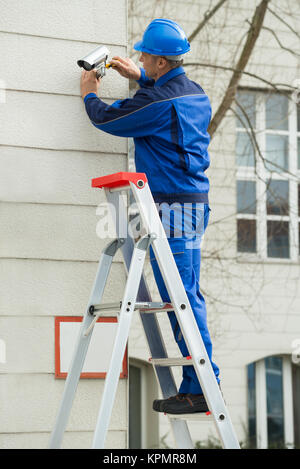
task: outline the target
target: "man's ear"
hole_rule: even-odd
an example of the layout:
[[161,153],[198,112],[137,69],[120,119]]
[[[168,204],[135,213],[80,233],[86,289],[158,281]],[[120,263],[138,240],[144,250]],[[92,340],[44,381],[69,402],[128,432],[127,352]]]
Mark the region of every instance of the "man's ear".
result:
[[167,63],[167,62],[163,57],[159,57],[158,64],[158,65],[160,68],[164,68]]

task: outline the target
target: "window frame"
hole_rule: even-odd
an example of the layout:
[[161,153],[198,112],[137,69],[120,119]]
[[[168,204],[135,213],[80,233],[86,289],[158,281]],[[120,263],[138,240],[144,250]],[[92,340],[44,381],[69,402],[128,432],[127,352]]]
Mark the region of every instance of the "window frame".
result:
[[[240,88],[238,92],[250,92],[255,94],[255,104],[256,126],[254,130],[257,142],[263,156],[266,156],[266,136],[271,134],[288,136],[289,154],[289,167],[287,172],[283,171],[279,173],[269,171],[265,168],[264,163],[258,154],[257,149],[254,147],[255,163],[253,167],[236,165],[236,181],[252,181],[256,182],[256,214],[237,213],[237,219],[256,220],[256,253],[246,252],[239,252],[237,246],[237,254],[238,260],[255,261],[260,261],[274,263],[299,263],[299,235],[300,213],[298,213],[298,184],[300,184],[300,168],[298,168],[298,139],[300,139],[300,132],[297,127],[297,103],[290,98],[288,102],[288,130],[275,130],[266,129],[266,99],[269,94],[274,92],[247,88]],[[289,258],[268,257],[267,227],[267,221],[287,221],[289,224]],[[289,215],[271,215],[267,214],[267,182],[271,176],[272,180],[284,180],[289,182]],[[249,129],[244,126],[241,122],[236,122],[236,132],[242,132],[249,133]]]
[[[268,449],[267,400],[266,372],[265,361],[265,357],[255,362],[255,386],[256,408],[256,444],[258,449]],[[293,448],[294,444],[294,420],[293,397],[292,361],[290,355],[276,355],[282,358],[282,375],[283,397],[284,429],[284,440],[287,448]]]

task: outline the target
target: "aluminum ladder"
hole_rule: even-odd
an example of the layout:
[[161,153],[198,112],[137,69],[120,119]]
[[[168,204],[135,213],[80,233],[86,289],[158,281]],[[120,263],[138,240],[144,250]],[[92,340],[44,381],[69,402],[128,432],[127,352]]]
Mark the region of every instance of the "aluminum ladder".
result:
[[[240,449],[234,429],[199,331],[186,293],[164,230],[154,200],[144,173],[121,172],[92,179],[92,187],[104,189],[107,201],[114,212],[117,237],[103,249],[93,287],[74,350],[60,406],[51,437],[49,447],[54,448],[60,447],[73,402],[95,323],[101,315],[109,314],[113,311],[118,311],[118,325],[109,368],[107,373],[99,412],[93,439],[92,448],[99,449],[104,447],[124,355],[129,334],[133,311],[138,309],[152,357],[151,361],[164,398],[177,394],[176,384],[171,370],[172,366],[193,365],[200,383],[210,411],[210,417],[201,413],[181,415],[168,415],[176,443],[178,448],[189,449],[194,448],[187,424],[186,419],[213,418],[223,449]],[[163,311],[175,311],[180,328],[190,353],[190,357],[168,358],[156,314]],[[127,272],[127,281],[122,301],[118,303],[100,304],[114,255],[120,247]],[[143,273],[146,254],[151,243],[172,304],[152,302],[150,294]],[[136,243],[129,232],[127,209],[121,194],[124,190],[131,190],[139,210],[145,233]]]

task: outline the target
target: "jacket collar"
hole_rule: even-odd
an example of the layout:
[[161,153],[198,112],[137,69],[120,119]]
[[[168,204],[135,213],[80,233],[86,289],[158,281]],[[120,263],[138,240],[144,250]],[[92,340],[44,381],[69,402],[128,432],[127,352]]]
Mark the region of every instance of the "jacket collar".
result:
[[177,67],[179,68],[172,69],[165,74],[163,75],[155,82],[154,87],[159,87],[163,85],[168,81],[177,76],[181,74],[184,74],[185,72],[183,67]]

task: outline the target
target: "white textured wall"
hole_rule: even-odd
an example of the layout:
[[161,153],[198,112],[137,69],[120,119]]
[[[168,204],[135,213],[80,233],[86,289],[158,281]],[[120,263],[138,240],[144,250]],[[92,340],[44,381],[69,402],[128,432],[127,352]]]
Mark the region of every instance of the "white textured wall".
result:
[[[246,365],[265,356],[284,353],[291,354],[293,340],[300,337],[300,284],[298,263],[270,261],[266,264],[252,263],[237,263],[236,258],[236,215],[235,118],[232,113],[228,113],[210,146],[211,166],[208,172],[211,181],[210,202],[212,210],[203,250],[201,285],[207,304],[209,322],[214,346],[214,358],[220,367],[222,388],[238,435],[241,440],[245,439],[244,429],[247,424],[247,386]],[[250,20],[259,1],[232,0],[211,19],[209,28],[204,28],[191,44],[191,52],[186,55],[186,62],[199,62],[232,67],[237,59],[237,46],[249,27],[245,20]],[[206,0],[183,1],[179,0],[154,1],[150,0],[132,0],[129,18],[129,30],[132,36],[129,46],[140,38],[142,32],[153,18],[166,17],[179,22],[189,36],[203,18],[204,13],[217,3]],[[258,40],[246,70],[274,83],[284,83],[291,85],[299,77],[300,67],[299,57],[280,48],[272,33],[263,30]],[[232,73],[205,67],[194,69],[186,67],[188,77],[202,85],[211,100],[214,114],[218,107]],[[294,33],[268,13],[265,22],[266,26],[274,29],[283,45],[299,53],[299,41]],[[298,32],[300,27],[299,1],[293,0],[284,3],[277,0],[271,4],[281,6],[286,12],[290,8],[292,15],[282,17]],[[138,320],[136,329],[132,334],[132,349],[137,357],[147,360],[147,353],[144,349],[143,336]],[[209,434],[216,435],[213,426],[194,424],[190,425],[194,440],[204,439]],[[266,89],[266,83],[244,75],[240,85]],[[161,436],[168,434],[167,442],[170,446],[174,444],[167,419],[161,415]],[[167,329],[166,340],[171,356],[176,356],[179,352],[166,322]],[[219,257],[215,261],[204,257],[216,251]],[[138,54],[134,52],[133,56],[137,60]],[[175,374],[180,381],[180,372]],[[157,289],[152,282],[153,292]]]
[[[101,192],[91,188],[91,178],[127,169],[127,140],[104,134],[91,125],[85,112],[80,93],[79,81],[81,72],[75,61],[100,44],[106,44],[113,54],[127,55],[127,0],[73,0],[29,1],[13,0],[0,0],[0,36],[1,62],[0,81],[6,86],[5,102],[0,104],[0,338],[6,342],[6,364],[0,364],[1,395],[0,448],[46,448],[65,382],[54,378],[54,315],[82,315],[85,309],[96,271],[101,250],[107,242],[96,237],[96,225],[99,219],[96,213],[97,203],[105,201]],[[80,382],[63,446],[70,448],[90,448],[104,380],[89,380]],[[106,446],[125,448],[127,443],[127,380],[120,381]],[[108,103],[128,96],[128,82],[113,71],[109,71],[101,85],[100,96]],[[112,268],[115,281],[110,280],[105,295],[105,301],[116,301],[115,292],[124,289],[125,277],[121,257],[117,256]]]

